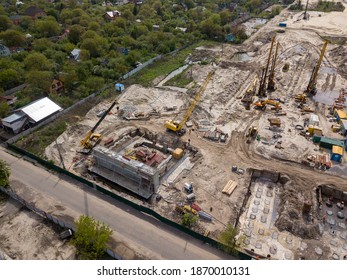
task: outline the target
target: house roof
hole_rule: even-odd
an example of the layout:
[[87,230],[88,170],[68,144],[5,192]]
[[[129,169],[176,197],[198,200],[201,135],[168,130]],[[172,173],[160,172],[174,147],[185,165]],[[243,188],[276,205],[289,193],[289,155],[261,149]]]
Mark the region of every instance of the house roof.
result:
[[31,6],[25,10],[24,13],[26,15],[31,16],[35,16],[35,15],[40,13],[44,13],[44,11],[40,8],[36,6]]
[[37,122],[63,109],[58,105],[49,99],[50,98],[44,97],[46,98],[43,98],[33,102],[26,106],[19,109],[19,110],[23,112],[36,122]]
[[12,20],[18,20],[22,19],[22,15],[14,14],[16,15],[12,15],[8,17]]
[[115,11],[110,11],[106,12],[107,15],[112,18],[116,16],[120,16],[122,14],[117,10],[113,10]]
[[15,122],[20,119],[24,116],[26,115],[24,113],[19,111],[19,112],[14,113],[7,117],[2,119],[3,122],[6,122],[10,124],[14,122]]

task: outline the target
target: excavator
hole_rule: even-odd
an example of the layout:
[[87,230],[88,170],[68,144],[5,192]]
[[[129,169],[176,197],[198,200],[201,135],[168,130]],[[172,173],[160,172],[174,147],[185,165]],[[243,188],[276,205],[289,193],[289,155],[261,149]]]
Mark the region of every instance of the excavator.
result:
[[101,139],[102,135],[100,134],[94,133],[94,132],[100,124],[105,118],[115,105],[118,104],[117,100],[115,100],[107,110],[103,113],[98,121],[91,130],[87,132],[86,136],[80,141],[80,144],[83,148],[82,153],[89,153],[97,144]]
[[250,126],[246,135],[247,140],[245,141],[248,143],[249,143],[253,140],[257,138],[258,134],[258,128],[254,126],[251,126],[251,128]]
[[165,124],[166,129],[169,131],[175,132],[178,136],[182,136],[185,132],[185,130],[183,127],[186,122],[187,121],[194,110],[196,105],[200,99],[203,93],[206,89],[209,82],[212,78],[214,74],[214,72],[210,72],[205,80],[204,84],[203,85],[200,89],[195,96],[193,101],[188,109],[181,122],[170,120],[166,121]]
[[320,57],[319,58],[316,64],[313,69],[308,85],[305,91],[304,90],[304,94],[313,96],[315,95],[317,91],[316,87],[318,72],[320,68],[324,55],[328,43],[326,42],[325,42],[321,51]]
[[267,104],[273,106],[276,111],[281,110],[282,108],[279,101],[274,100],[270,99],[265,99],[267,100],[260,100],[254,103],[256,109],[266,110],[265,109]]

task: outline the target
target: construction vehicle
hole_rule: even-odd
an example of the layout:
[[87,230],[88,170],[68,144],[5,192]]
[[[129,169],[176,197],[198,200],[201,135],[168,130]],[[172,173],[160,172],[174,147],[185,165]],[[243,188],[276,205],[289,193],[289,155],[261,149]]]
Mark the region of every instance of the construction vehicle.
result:
[[268,81],[267,89],[271,91],[274,91],[275,89],[275,79],[274,81],[275,75],[275,70],[277,58],[278,51],[279,45],[278,41],[277,43],[275,53],[274,57],[273,57],[271,69],[269,76]]
[[269,54],[267,62],[266,67],[267,68],[263,69],[258,92],[258,96],[263,97],[267,96],[266,95],[266,79],[268,71],[271,58],[273,47],[275,40],[275,35],[272,40]]
[[168,131],[170,131],[174,132],[179,136],[183,135],[185,133],[185,129],[183,127],[186,122],[187,121],[194,110],[197,104],[206,88],[214,73],[215,72],[210,72],[205,80],[204,84],[203,85],[200,89],[195,96],[193,101],[187,111],[183,118],[180,122],[172,120],[169,120],[165,122],[165,127],[166,127]]
[[250,107],[253,102],[254,96],[254,95],[256,91],[257,84],[259,80],[257,76],[256,77],[253,82],[253,84],[248,87],[245,94],[241,100],[242,103],[244,103],[246,110],[250,110]]
[[282,109],[282,108],[279,101],[274,100],[270,99],[265,99],[267,100],[261,100],[254,103],[256,109],[266,110],[266,104],[274,106],[274,109],[277,110],[277,111]]
[[254,126],[252,126],[248,129],[248,133],[246,135],[247,139],[247,143],[250,143],[252,139],[253,140],[256,139],[256,138],[258,134],[258,128]]
[[300,94],[295,95],[295,97],[294,97],[296,102],[298,102],[302,103],[302,104],[306,102],[306,94],[304,93]]
[[327,46],[327,42],[325,42],[321,51],[320,56],[316,64],[313,69],[308,85],[304,93],[305,94],[313,96],[315,95],[317,91],[316,87],[318,72],[320,68],[324,55]]
[[100,124],[105,118],[115,105],[118,103],[117,100],[115,100],[108,109],[104,112],[100,118],[91,130],[87,132],[86,136],[80,141],[80,144],[83,148],[82,153],[89,153],[98,143],[101,140],[102,136],[101,134],[94,133],[97,128]]

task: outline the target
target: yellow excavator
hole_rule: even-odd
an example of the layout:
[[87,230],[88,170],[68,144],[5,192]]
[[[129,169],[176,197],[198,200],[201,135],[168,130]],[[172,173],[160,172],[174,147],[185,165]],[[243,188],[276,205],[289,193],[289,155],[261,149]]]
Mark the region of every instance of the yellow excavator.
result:
[[282,108],[279,101],[274,100],[270,99],[265,99],[267,100],[261,100],[254,103],[256,109],[266,110],[266,104],[274,106],[274,109],[277,110],[281,110]]
[[305,91],[304,90],[304,94],[311,95],[311,96],[315,95],[317,91],[316,87],[318,72],[320,68],[324,55],[328,43],[326,42],[325,42],[321,51],[320,57],[319,58],[316,64],[313,69],[312,74],[309,81],[308,85]]
[[210,72],[205,80],[204,84],[202,86],[195,96],[193,101],[187,111],[183,118],[180,122],[172,120],[169,120],[165,122],[165,126],[168,131],[170,131],[174,132],[179,136],[183,135],[185,133],[185,129],[183,127],[186,122],[187,121],[194,110],[196,105],[200,99],[203,93],[206,89],[209,82],[212,79],[214,72]]
[[100,134],[94,133],[94,132],[96,129],[105,118],[115,105],[118,103],[116,99],[107,110],[103,113],[98,121],[91,130],[87,132],[86,136],[80,141],[80,144],[83,148],[82,153],[89,153],[101,139],[102,135]]

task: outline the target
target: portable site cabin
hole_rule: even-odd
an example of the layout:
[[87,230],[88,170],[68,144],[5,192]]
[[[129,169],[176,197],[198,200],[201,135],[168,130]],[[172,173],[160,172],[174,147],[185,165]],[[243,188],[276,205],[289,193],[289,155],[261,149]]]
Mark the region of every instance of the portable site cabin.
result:
[[334,146],[332,147],[331,160],[338,162],[342,162],[341,161],[343,154],[343,148],[338,146]]
[[347,113],[345,111],[341,110],[339,110],[335,109],[334,112],[334,116],[336,119],[338,123],[342,123],[340,122],[344,119],[347,119]]
[[325,137],[321,137],[320,143],[320,147],[326,148],[328,149],[332,149],[333,145],[334,146],[344,147],[344,141],[342,140],[334,139]]
[[309,125],[316,126],[318,127],[319,125],[319,119],[318,115],[314,114],[311,114],[309,120]]
[[347,118],[346,120],[342,119],[344,120],[341,120],[341,131],[342,135],[346,136],[347,134]]

